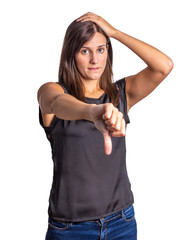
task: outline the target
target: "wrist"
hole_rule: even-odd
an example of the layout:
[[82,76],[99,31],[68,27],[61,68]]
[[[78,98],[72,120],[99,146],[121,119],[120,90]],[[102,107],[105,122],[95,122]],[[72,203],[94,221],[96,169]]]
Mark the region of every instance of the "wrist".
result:
[[85,117],[86,120],[93,122],[94,121],[93,116],[93,114],[95,110],[94,110],[97,105],[95,104],[86,104]]
[[111,33],[109,37],[115,38],[116,39],[120,31],[119,30],[114,28],[114,29]]

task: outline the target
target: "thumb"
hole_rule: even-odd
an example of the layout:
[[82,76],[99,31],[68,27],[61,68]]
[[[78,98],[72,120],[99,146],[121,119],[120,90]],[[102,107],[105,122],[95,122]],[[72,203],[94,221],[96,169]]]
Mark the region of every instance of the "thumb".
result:
[[112,151],[112,144],[111,135],[109,130],[108,130],[103,133],[104,141],[105,153],[106,155],[110,155]]

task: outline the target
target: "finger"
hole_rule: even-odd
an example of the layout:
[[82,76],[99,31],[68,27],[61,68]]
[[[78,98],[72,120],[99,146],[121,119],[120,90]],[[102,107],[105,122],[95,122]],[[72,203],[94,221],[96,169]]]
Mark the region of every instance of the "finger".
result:
[[115,128],[113,129],[117,131],[121,130],[122,122],[123,115],[119,110],[117,114],[116,122],[113,127]]
[[123,114],[120,112],[118,112],[118,116],[117,121],[115,125],[115,129],[118,131],[120,131],[122,127],[123,119]]
[[105,120],[105,124],[110,128],[107,128],[111,131],[117,131],[121,129],[121,124],[123,115],[120,111],[119,112],[117,108],[115,108],[114,107],[113,112],[110,119],[106,121]]
[[110,120],[108,121],[111,126],[115,126],[116,122],[117,122],[118,114],[118,109],[116,108],[114,108],[111,116]]
[[126,134],[126,123],[124,119],[122,119],[122,133],[124,137]]
[[105,153],[106,155],[110,155],[112,151],[112,143],[110,131],[105,131],[103,134],[104,139],[104,143]]
[[114,107],[112,103],[106,103],[108,104],[104,104],[104,112],[103,117],[102,115],[103,120],[109,120],[111,117],[113,110]]
[[96,18],[98,16],[96,14],[89,12],[83,15],[77,19],[75,20],[78,21],[87,21],[94,17]]
[[121,129],[118,131],[113,131],[112,134],[113,137],[121,137],[125,136],[126,132],[126,126],[125,121],[123,118],[121,121]]
[[88,12],[86,13],[79,17],[79,18],[87,16],[97,16],[97,15],[91,12]]
[[[122,118],[121,117],[117,117],[116,122],[115,124],[111,124],[110,120],[106,121],[105,122],[107,129],[113,132],[114,131],[120,131],[121,129],[122,122]],[[106,123],[107,122],[109,123]]]

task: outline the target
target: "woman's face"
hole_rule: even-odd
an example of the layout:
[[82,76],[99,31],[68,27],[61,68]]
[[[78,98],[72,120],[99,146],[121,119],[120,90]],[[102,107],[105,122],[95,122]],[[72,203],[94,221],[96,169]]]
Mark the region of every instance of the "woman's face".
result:
[[106,39],[104,35],[98,32],[96,32],[92,38],[83,45],[79,52],[75,55],[75,59],[77,67],[81,75],[83,81],[84,80],[99,80],[101,76],[104,71],[106,65],[108,53],[108,47],[106,43]]

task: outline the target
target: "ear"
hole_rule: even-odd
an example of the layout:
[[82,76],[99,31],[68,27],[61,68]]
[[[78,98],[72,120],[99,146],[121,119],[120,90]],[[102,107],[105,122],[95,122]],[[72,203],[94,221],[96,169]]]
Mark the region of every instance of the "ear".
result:
[[109,44],[106,45],[107,50],[109,50]]

